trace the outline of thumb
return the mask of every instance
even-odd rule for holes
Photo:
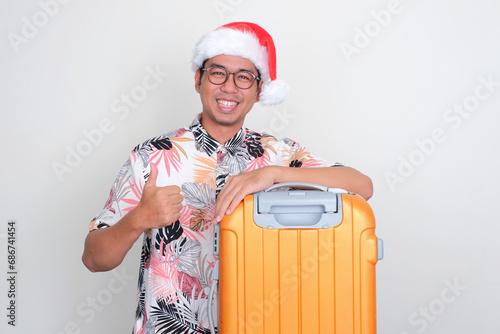
[[[151,168],[150,172],[149,177],[145,185],[145,189],[146,188],[156,187],[158,173],[158,169],[155,163],[150,163],[150,168]]]

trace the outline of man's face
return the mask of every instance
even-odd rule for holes
[[[208,74],[206,71],[202,76],[199,69],[195,75],[195,86],[196,90],[200,95],[202,103],[202,124],[209,134],[213,135],[221,131],[228,133],[234,132],[233,135],[242,127],[246,115],[259,99],[260,87],[261,82],[256,80],[249,89],[240,89],[234,84],[233,75],[229,75],[228,79],[223,85],[216,85],[211,83],[208,79]],[[219,55],[207,60],[205,64],[205,68],[216,66],[222,66],[230,72],[236,72],[242,70],[246,70],[252,72],[256,77],[258,74],[257,70],[251,61],[237,56]]]

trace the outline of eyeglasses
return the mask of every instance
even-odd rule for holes
[[[238,88],[243,89],[249,89],[253,84],[257,80],[261,79],[249,71],[245,70],[241,70],[237,72],[230,72],[225,68],[221,66],[214,66],[212,67],[204,68],[200,69],[208,73],[208,78],[211,83],[215,85],[222,85],[227,81],[230,74],[233,74],[233,79],[234,83]]]

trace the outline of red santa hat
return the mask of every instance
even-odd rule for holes
[[[257,24],[246,22],[234,22],[222,26],[204,36],[196,45],[192,61],[192,69],[195,71],[201,68],[205,60],[220,55],[229,55],[238,56],[250,60],[260,72],[263,83],[261,92],[259,96],[262,105],[267,106],[278,104],[285,100],[289,89],[286,83],[277,79],[276,66],[276,52],[273,40],[269,33]]]

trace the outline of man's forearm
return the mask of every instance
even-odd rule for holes
[[[287,182],[291,181],[298,182],[304,182],[313,183],[332,188],[341,188],[357,194],[368,200],[373,195],[373,187],[371,179],[367,176],[352,168],[348,167],[322,167],[300,168],[296,168],[276,166],[281,170],[277,174],[276,183]]]
[[[92,231],[86,237],[82,260],[85,265],[90,271],[95,272],[106,271],[111,270],[120,265],[126,255],[135,242],[141,235],[143,231],[135,228],[132,220],[137,218],[133,215],[134,209],[130,213],[125,216],[113,226]]]

